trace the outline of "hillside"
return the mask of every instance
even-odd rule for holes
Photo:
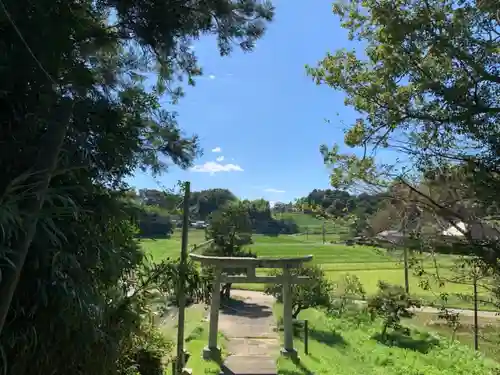
[[[309,355],[304,354],[304,338],[302,333],[296,336],[295,343],[301,360],[293,361],[282,358],[278,359],[278,374],[285,375],[320,374],[341,375],[494,375],[500,371],[498,364],[476,353],[471,349],[457,342],[452,342],[447,338],[412,328],[410,336],[395,334],[390,335],[390,341],[384,341],[379,338],[380,326],[379,321],[371,322],[367,315],[360,313],[350,317],[335,318],[329,317],[319,310],[310,309],[300,314],[299,319],[307,319],[309,323]],[[278,318],[281,314],[282,307],[278,304],[274,311]]]

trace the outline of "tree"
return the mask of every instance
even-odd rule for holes
[[[357,303],[356,299],[360,299],[365,300],[366,292],[359,278],[355,275],[349,274],[345,274],[342,279],[337,282],[335,286],[335,299],[332,304],[331,311],[340,316],[346,311],[349,306]]]
[[[305,276],[310,278],[310,282],[305,284],[294,284],[291,286],[292,304],[292,315],[295,320],[301,311],[309,308],[324,307],[329,308],[331,301],[333,288],[333,284],[327,279],[323,270],[318,266],[304,266],[299,268],[295,268],[290,270],[292,277]],[[274,284],[266,285],[265,293],[274,296],[278,302],[283,302],[283,284]],[[272,270],[270,276],[282,276],[282,270]]]
[[[334,4],[333,12],[340,17],[342,26],[348,30],[350,39],[361,42],[366,48],[364,57],[353,51],[341,50],[326,56],[315,68],[307,67],[308,71],[317,84],[325,84],[346,94],[346,104],[361,114],[350,127],[345,136],[345,145],[364,149],[362,157],[340,152],[337,144],[331,150],[326,146],[320,147],[326,162],[332,169],[331,182],[334,187],[345,187],[360,183],[387,190],[395,180],[419,196],[419,203],[427,209],[436,224],[445,222],[452,226],[461,221],[471,228],[481,226],[487,220],[476,209],[488,205],[497,211],[500,183],[498,169],[500,158],[499,136],[500,106],[500,53],[499,23],[500,5],[497,1],[477,1],[433,0],[357,1]],[[486,268],[498,263],[500,252],[496,234],[474,238],[471,230],[465,230],[463,242],[467,242],[470,254],[478,257]],[[389,149],[399,152],[399,162],[384,164],[377,162],[378,151]],[[461,187],[457,182],[458,170],[461,175]]]
[[[179,195],[171,192],[166,191],[166,192],[154,189],[139,189],[139,197],[143,204],[151,206],[156,206],[164,209],[168,211],[175,211],[178,207],[183,198]]]
[[[345,139],[347,145],[352,147],[393,148],[411,157],[411,163],[421,171],[451,163],[464,162],[475,177],[483,176],[483,181],[476,180],[476,185],[486,189],[483,193],[496,201],[487,185],[497,182],[495,175],[496,168],[498,129],[493,124],[497,123],[500,115],[498,96],[500,81],[498,67],[498,50],[500,43],[498,36],[498,2],[482,1],[478,6],[469,2],[458,3],[452,0],[431,0],[423,2],[405,0],[401,1],[374,1],[362,2],[336,3],[334,13],[339,16],[351,39],[366,43],[366,58],[358,58],[353,51],[338,51],[322,60],[317,68],[307,68],[310,74],[318,84],[324,83],[347,94],[346,104],[353,107],[363,116],[350,127]],[[404,172],[400,167],[377,165],[373,156],[358,158],[353,155],[340,155],[336,147],[330,151],[322,147],[326,162],[333,165],[332,184],[338,185],[351,182],[355,179],[376,180],[381,177],[383,171],[399,175]],[[409,136],[404,137],[399,130],[404,130]]]
[[[368,300],[368,311],[373,315],[379,316],[383,319],[383,323],[381,335],[384,340],[387,336],[387,329],[392,328],[398,331],[404,331],[400,323],[401,318],[411,318],[414,314],[411,308],[420,307],[420,302],[417,300],[410,297],[405,291],[403,287],[396,285],[391,285],[382,281],[378,281],[379,292]]]
[[[215,188],[217,189],[209,189],[194,193],[191,198],[192,204],[194,206],[197,213],[197,217],[202,220],[207,219],[211,213],[223,207],[229,203],[237,200],[236,196],[232,192],[227,189]]]
[[[152,2],[132,1],[5,1],[0,4],[1,55],[0,106],[0,173],[1,278],[0,289],[0,337],[2,344],[2,370],[7,374],[61,373],[100,374],[119,372],[121,359],[127,356],[136,335],[143,333],[143,322],[149,300],[148,293],[138,293],[131,299],[126,293],[137,287],[137,276],[144,266],[142,252],[135,238],[137,228],[132,224],[133,212],[124,200],[125,178],[138,169],[162,172],[169,163],[188,168],[200,151],[197,138],[183,134],[176,123],[176,114],[162,109],[159,101],[162,96],[174,104],[183,94],[177,86],[182,78],[192,84],[201,72],[194,53],[188,48],[191,42],[205,35],[216,36],[222,55],[229,54],[234,41],[245,50],[251,50],[254,41],[262,35],[266,22],[272,18],[273,6],[252,1],[232,2],[226,0],[183,2],[165,0]],[[152,90],[144,79],[152,76],[158,78]]]
[[[206,255],[213,255],[227,257],[256,257],[251,252],[244,249],[245,246],[252,243],[252,225],[246,205],[240,202],[232,203],[212,213],[209,218],[206,230],[206,238],[213,241],[209,248],[205,252]],[[226,283],[222,288],[221,295],[229,300],[230,297],[231,283]],[[247,271],[236,269],[232,272],[239,273]]]

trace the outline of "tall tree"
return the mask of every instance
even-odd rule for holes
[[[2,277],[0,281],[0,328],[5,374],[25,374],[44,373],[107,374],[116,373],[122,346],[141,320],[142,299],[128,297],[125,292],[135,283],[133,276],[142,263],[143,255],[134,239],[135,229],[131,223],[131,212],[123,201],[124,179],[138,168],[161,172],[171,163],[187,168],[200,151],[197,139],[183,134],[177,124],[175,114],[161,108],[159,99],[164,95],[174,104],[183,93],[177,86],[182,78],[192,84],[202,72],[190,44],[204,35],[216,36],[221,55],[227,55],[235,42],[248,52],[263,33],[266,22],[272,18],[273,8],[269,2],[216,0],[212,1],[157,1],[153,2],[112,0],[55,2],[51,1],[4,0],[0,4],[0,76],[0,170],[2,177],[0,184],[0,253]],[[157,78],[152,90],[146,79],[152,76]]]
[[[434,209],[436,214],[449,220],[462,220],[470,225],[481,220],[475,212],[457,203],[453,206],[443,205],[429,194],[429,186],[426,176],[429,171],[439,171],[443,177],[451,167],[460,168],[464,177],[463,183],[473,191],[468,207],[487,202],[498,208],[500,145],[500,32],[500,3],[496,1],[417,0],[356,0],[345,3],[337,2],[332,11],[340,18],[342,26],[348,30],[350,39],[362,43],[366,54],[360,54],[353,50],[340,50],[326,56],[316,68],[308,67],[308,71],[317,84],[325,84],[346,94],[345,103],[360,113],[360,117],[351,125],[345,136],[347,146],[365,148],[364,157],[340,153],[337,145],[330,149],[326,146],[321,147],[326,163],[332,167],[331,183],[335,186],[347,186],[357,182],[369,183],[387,188],[396,179],[421,197],[421,202]],[[476,246],[470,248],[491,266],[496,266],[500,253],[494,240],[480,243],[467,236]],[[404,156],[404,162],[387,164],[376,163],[377,151],[388,148],[394,149]]]
[[[228,257],[256,257],[250,251],[245,250],[245,246],[252,243],[252,223],[246,205],[240,202],[236,202],[228,205],[216,211],[209,216],[208,226],[206,230],[206,238],[213,241],[210,248],[205,251],[205,254]],[[230,298],[231,283],[226,283],[222,288],[221,294],[226,298]],[[239,269],[233,271],[239,273]]]

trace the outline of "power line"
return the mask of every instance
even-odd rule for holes
[[[20,30],[15,23],[13,19],[7,9],[3,0],[0,0],[0,5],[8,20],[21,40],[32,57],[42,71],[51,82],[56,86],[58,86],[57,82],[55,81],[49,73],[43,66],[36,56],[23,36]]]

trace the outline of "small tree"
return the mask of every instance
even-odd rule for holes
[[[379,291],[375,296],[369,299],[368,304],[368,309],[372,316],[380,316],[383,320],[383,326],[381,334],[384,339],[387,333],[388,328],[406,333],[408,332],[400,324],[401,318],[410,318],[414,316],[414,314],[410,309],[414,307],[420,307],[421,305],[419,301],[410,297],[410,295],[405,292],[404,288],[398,285],[392,285],[379,280],[378,285]]]
[[[292,277],[301,276],[306,276],[311,279],[309,283],[303,284],[292,284],[291,288],[292,294],[292,315],[295,320],[301,311],[309,308],[320,307],[329,307],[331,300],[331,294],[333,290],[333,284],[327,279],[323,270],[317,266],[306,266],[290,270]],[[274,296],[278,302],[283,302],[283,284],[271,284],[266,286],[265,293]],[[280,276],[283,272],[280,270],[272,270],[270,275]]]
[[[336,286],[335,297],[331,307],[331,312],[335,314],[342,315],[348,308],[350,306],[355,303],[355,299],[360,299],[365,300],[366,292],[361,282],[357,276],[350,274],[346,274],[341,280],[337,282]]]
[[[208,226],[206,230],[206,236],[207,240],[212,239],[214,243],[203,253],[206,255],[211,255],[231,257],[256,257],[249,251],[244,250],[244,246],[252,243],[252,225],[248,211],[246,206],[240,202],[231,203],[216,211],[211,214],[208,221]],[[231,283],[226,283],[222,288],[221,293],[222,297],[229,299],[230,295]],[[241,273],[247,271],[235,269],[232,273]]]

